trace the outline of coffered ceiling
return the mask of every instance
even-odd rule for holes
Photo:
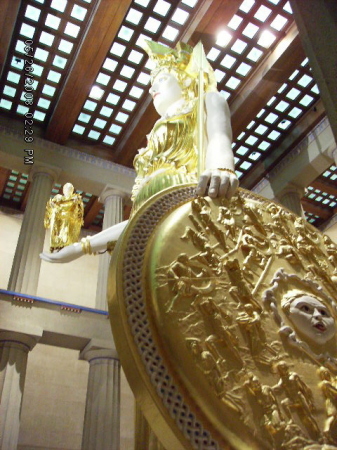
[[[236,169],[242,187],[251,189],[291,151],[325,116],[318,89],[302,47],[290,5],[287,0],[125,0],[119,2],[108,0],[3,0],[0,5],[3,10],[0,37],[0,65],[2,72],[0,83],[0,121],[18,129],[23,128],[24,117],[32,119],[31,134],[25,134],[29,143],[29,137],[39,136],[54,143],[68,146],[101,158],[130,167],[138,148],[144,146],[146,134],[150,131],[157,117],[148,92],[150,80],[148,58],[139,45],[142,39],[148,38],[172,47],[180,40],[194,45],[201,39],[208,58],[215,71],[219,90],[227,99],[232,113],[233,147],[236,159]],[[326,170],[308,187],[302,203],[308,221],[319,227],[337,212],[337,168],[333,165]],[[30,183],[26,174],[2,167],[0,171],[0,204],[24,211]],[[85,226],[96,230],[102,226],[103,207],[95,196],[81,191],[85,205]],[[62,186],[55,184],[52,195],[57,194]]]

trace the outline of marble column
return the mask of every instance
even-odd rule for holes
[[[304,49],[309,61],[315,79],[317,83],[324,106],[336,141],[337,143],[337,67],[336,63],[337,59],[337,48],[336,44],[337,28],[337,0],[290,0],[291,5],[294,17]]]
[[[303,188],[298,186],[294,184],[290,184],[276,196],[280,203],[294,213],[301,217],[305,217],[301,203],[301,199],[304,195],[305,192]]]
[[[27,364],[28,353],[36,344],[37,338],[27,335],[19,333],[4,331],[0,333],[0,450],[16,450],[18,441],[20,422],[21,409]]]
[[[90,364],[87,395],[84,424],[82,442],[82,450],[119,450],[120,446],[120,364],[115,350],[107,349],[90,349],[84,350],[81,354],[82,359],[86,359]]]
[[[105,209],[104,208],[103,229],[105,229],[122,221],[123,221],[123,208],[124,194],[113,189],[107,188],[106,187],[98,199],[104,203]],[[103,255],[101,255],[99,261],[98,276],[95,307],[98,309],[107,311],[107,294],[108,272],[111,256],[108,252]]]
[[[39,256],[43,249],[45,234],[44,223],[44,219],[46,204],[50,196],[56,172],[51,169],[43,167],[37,167],[32,169],[32,181],[27,204],[16,249],[12,268],[8,285],[8,290],[19,292],[32,295],[36,295],[41,264],[41,260]]]

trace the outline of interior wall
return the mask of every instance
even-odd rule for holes
[[[80,450],[85,408],[89,365],[87,361],[79,360],[79,351],[38,344],[28,355],[27,369],[21,416],[21,420],[18,450]],[[42,261],[37,296],[49,299],[88,307],[95,308],[95,299],[99,256],[86,256],[67,264],[52,264]],[[0,211],[0,258],[1,262],[0,281],[0,289],[7,289],[8,282],[22,222],[22,214],[10,211]],[[121,373],[121,441],[120,450],[132,450],[134,446],[134,397],[122,370]],[[50,246],[47,233],[44,248],[46,252]]]

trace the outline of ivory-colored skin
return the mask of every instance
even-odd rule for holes
[[[205,170],[201,175],[196,191],[197,195],[202,196],[208,195],[212,198],[223,197],[230,199],[238,188],[238,180],[235,174],[217,169],[226,168],[234,171],[234,156],[231,148],[232,136],[229,107],[225,99],[217,92],[205,93],[205,105],[207,138]],[[183,95],[182,88],[173,74],[160,72],[156,77],[150,89],[156,111],[162,117],[169,115],[175,111],[183,101]],[[93,252],[105,251],[108,242],[117,240],[125,228],[127,220],[106,229],[89,238]],[[61,251],[52,253],[41,253],[41,258],[46,261],[56,263],[63,263],[72,261],[83,255],[81,243],[76,243],[62,249]],[[154,172],[151,177],[155,176],[159,172]]]

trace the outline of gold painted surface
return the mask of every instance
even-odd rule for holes
[[[206,435],[204,449],[330,449],[337,448],[337,378],[336,318],[337,276],[335,264],[337,249],[331,241],[301,219],[278,205],[242,190],[231,202],[206,198],[170,198],[176,191],[167,190],[146,204],[130,224],[119,248],[116,266],[110,277],[116,275],[119,287],[111,304],[111,313],[116,314],[114,335],[119,352],[128,367],[131,387],[138,385],[135,390],[146,415],[155,410],[162,414],[169,429],[177,436],[185,448],[196,448],[193,442],[201,428]],[[191,431],[182,435],[181,428],[188,429],[188,420],[182,426],[179,421],[187,408],[191,415]],[[161,425],[154,424],[154,429],[161,438]],[[117,342],[127,338],[128,346]]]
[[[74,186],[70,183],[66,183],[63,188],[63,194],[57,194],[47,202],[44,220],[44,224],[45,228],[50,228],[50,251],[52,252],[57,251],[78,241],[83,221],[84,207],[81,195],[74,193]]]

